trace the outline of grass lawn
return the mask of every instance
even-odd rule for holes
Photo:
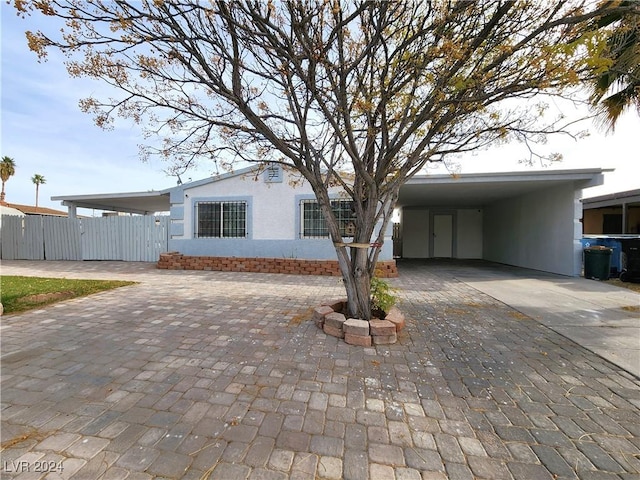
[[[85,296],[102,291],[133,284],[137,282],[123,281],[97,280],[86,280],[59,278],[51,278],[16,276],[1,276],[0,281],[0,297],[4,310],[4,314],[20,312],[36,308],[67,299]]]

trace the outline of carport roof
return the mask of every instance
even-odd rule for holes
[[[537,192],[559,184],[576,183],[577,188],[600,185],[603,180],[602,173],[613,170],[594,168],[587,169],[531,171],[525,172],[428,175],[413,176],[401,189],[398,200],[398,206],[437,206],[456,207],[461,206],[480,207],[498,201],[524,194]],[[61,196],[50,197],[55,201],[61,201],[63,206],[143,214],[170,211],[170,192],[177,187],[163,190],[142,192]],[[216,180],[210,178],[200,182]]]
[[[412,177],[400,190],[398,205],[402,207],[417,206],[448,207],[479,207],[525,194],[530,194],[563,184],[572,183],[578,188],[583,188],[600,185],[603,181],[603,173],[612,171],[612,169],[591,168],[591,169],[553,170],[498,173],[483,173],[452,175],[421,175]]]
[[[121,212],[143,214],[150,214],[160,212],[168,212],[170,209],[170,189],[157,191],[121,193],[99,194],[64,196],[55,196],[50,199],[54,201],[60,200],[64,206]]]

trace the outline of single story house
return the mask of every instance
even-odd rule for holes
[[[587,169],[448,175],[424,175],[412,177],[401,189],[398,200],[399,226],[386,232],[380,261],[395,264],[392,234],[395,230],[396,253],[404,258],[445,258],[480,259],[572,276],[580,275],[582,267],[582,189],[602,184],[604,169]],[[217,268],[224,263],[205,263],[206,258],[224,259],[225,269],[246,268],[247,259],[272,259],[269,271],[289,271],[293,261],[299,268],[306,262],[335,262],[335,253],[310,186],[295,173],[274,165],[262,170],[254,166],[234,172],[184,184],[161,191],[51,197],[68,207],[70,217],[80,207],[145,214],[170,211],[169,251],[179,252],[182,263],[176,263],[176,268]],[[350,227],[350,206],[337,188],[331,192],[345,235]],[[307,273],[319,273],[311,268]]]
[[[588,235],[599,235],[640,234],[640,189],[638,189],[582,199],[583,211],[583,234]]]

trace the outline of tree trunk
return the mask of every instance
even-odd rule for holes
[[[320,183],[311,177],[310,182],[321,210],[326,221],[330,237],[334,244],[338,261],[347,295],[347,317],[370,320],[372,316],[371,293],[371,280],[375,273],[375,268],[386,228],[390,220],[397,195],[397,189],[386,194],[384,198],[365,198],[361,195],[352,196],[350,200],[361,203],[356,206],[355,229],[352,241],[356,246],[350,247],[341,234],[340,228],[331,207],[331,201],[327,189],[319,188]],[[374,239],[375,226],[380,226],[381,230]],[[372,241],[378,245],[371,246]]]
[[[343,247],[338,254],[339,262],[347,294],[347,306],[348,314],[353,318],[368,320],[371,318],[371,278],[374,270],[370,262],[370,246],[374,229],[376,225],[376,213],[375,208],[360,208],[363,218],[356,218],[356,229],[352,241],[357,245],[352,247]]]
[[[371,302],[370,293],[371,279],[368,267],[368,250],[364,248],[349,248],[351,255],[347,255],[347,247],[341,247],[344,251],[344,256],[338,255],[340,266],[345,287],[347,294],[347,312],[349,317],[367,320],[371,319]]]

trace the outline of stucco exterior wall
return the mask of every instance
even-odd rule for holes
[[[603,234],[603,219],[605,214],[615,214],[622,215],[622,207],[610,207],[606,208],[585,209],[583,213],[583,234]],[[636,234],[640,233],[640,207],[633,206],[628,208],[626,221],[627,223],[627,233],[632,234]],[[616,233],[623,233],[621,232],[613,232]]]
[[[456,258],[465,259],[481,259],[483,254],[483,211],[480,209],[459,209],[457,212],[457,254]]]
[[[537,192],[533,194],[521,196],[489,205],[484,208],[484,227],[483,258],[490,261],[566,275],[575,276],[580,275],[582,249],[580,241],[582,228],[580,221],[581,213],[581,205],[579,201],[580,190],[576,190],[572,183]]]
[[[336,254],[332,242],[327,238],[300,238],[300,199],[315,198],[310,185],[294,174],[284,171],[282,181],[276,182],[265,182],[265,172],[226,176],[220,179],[197,182],[186,185],[171,194],[171,227],[169,243],[169,250],[179,252],[185,255],[201,256],[307,259],[322,260],[336,260]],[[247,201],[247,236],[243,238],[194,238],[196,204],[203,201]],[[391,234],[393,228],[390,224],[379,260],[393,260]],[[338,199],[340,191],[336,188],[329,192]]]
[[[453,230],[453,257],[464,259],[481,259],[483,252],[482,246],[483,238],[482,232],[483,226],[483,213],[481,209],[431,209],[424,207],[409,207],[402,210],[402,257],[407,258],[428,258],[432,257],[431,239],[432,214],[442,213],[453,215],[455,223]]]
[[[185,230],[184,238],[193,238],[195,222],[195,204],[199,201],[244,200],[249,201],[252,219],[248,224],[249,231],[248,235],[250,239],[259,240],[290,240],[296,238],[295,225],[294,221],[298,207],[295,203],[295,195],[305,194],[314,195],[307,181],[293,188],[285,178],[282,182],[270,183],[263,182],[263,175],[240,175],[183,190],[185,194],[184,204],[185,208],[184,220]]]
[[[404,258],[429,258],[429,241],[430,237],[429,222],[429,210],[425,208],[404,208],[402,211],[402,254]]]

